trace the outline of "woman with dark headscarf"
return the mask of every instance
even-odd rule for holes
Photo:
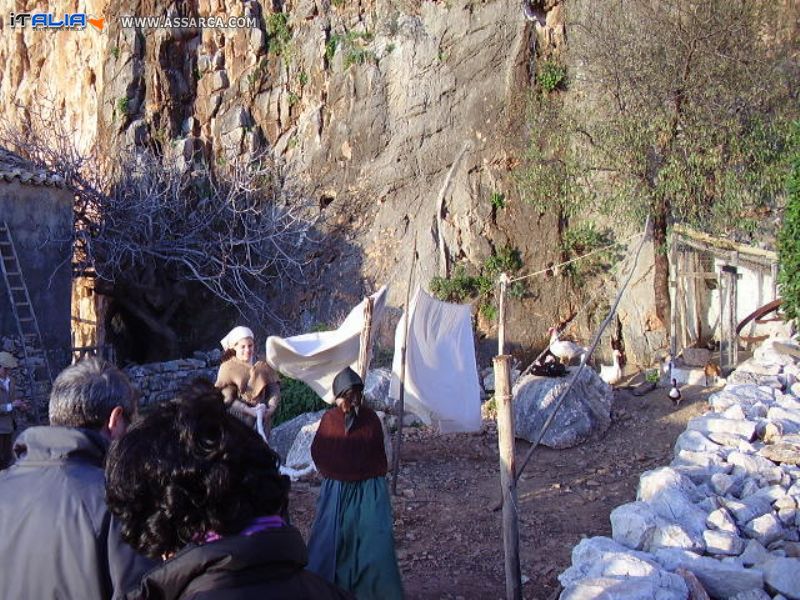
[[[145,575],[138,590],[128,592],[127,599],[245,600],[266,598],[285,599],[335,599],[352,597],[304,568],[307,561],[306,548],[298,531],[283,520],[288,501],[289,481],[278,472],[278,457],[255,432],[226,411],[220,392],[208,382],[198,381],[173,401],[160,406],[132,426],[124,437],[110,447],[106,470],[108,508],[121,520],[123,538],[139,552],[165,561]]]
[[[391,505],[386,481],[387,465],[381,421],[373,410],[361,404],[363,385],[361,378],[349,366],[337,375],[333,383],[336,406],[328,410],[323,416],[311,447],[311,454],[317,468],[324,478],[309,542],[309,569],[353,593],[361,600],[390,600],[403,598],[402,584],[395,554]]]

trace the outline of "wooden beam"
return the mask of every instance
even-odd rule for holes
[[[673,226],[673,231],[685,238],[704,245],[709,249],[714,249],[742,254],[752,258],[760,259],[771,264],[778,261],[778,257],[776,252],[730,241],[725,239],[715,237],[705,233],[697,231],[684,225],[679,225]]]

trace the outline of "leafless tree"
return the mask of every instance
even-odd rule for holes
[[[104,158],[97,151],[80,152],[73,143],[74,136],[52,118],[53,112],[42,109],[23,126],[0,121],[0,143],[40,166],[61,175],[75,195],[75,256],[78,264],[95,272],[98,291],[113,297],[169,348],[168,354],[177,350],[178,334],[170,323],[186,298],[189,284],[200,284],[258,328],[283,329],[283,322],[269,304],[267,292],[302,283],[312,222],[305,217],[302,198],[288,191],[277,166],[264,154],[222,162],[211,168],[201,160],[187,163],[168,153],[162,157],[149,150],[135,150]]]

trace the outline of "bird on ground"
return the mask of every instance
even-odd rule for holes
[[[677,407],[680,404],[682,397],[681,393],[678,387],[676,379],[672,378],[672,386],[668,393],[669,398],[674,402]]]
[[[619,383],[622,378],[622,369],[620,365],[621,352],[617,349],[613,349],[613,365],[600,365],[600,378],[608,384],[613,386]]]
[[[718,378],[721,376],[721,369],[718,364],[713,362],[708,362],[704,367],[705,381],[705,385],[708,386],[709,384],[709,379],[712,383],[716,383]]]
[[[549,351],[563,364],[568,364],[576,357],[583,353],[588,352],[588,349],[573,342],[559,339],[557,328],[552,327],[547,331],[550,335]]]

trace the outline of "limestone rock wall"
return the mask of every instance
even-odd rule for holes
[[[525,149],[527,104],[538,59],[558,53],[566,38],[562,3],[554,0],[531,2],[535,20],[527,19],[516,0],[473,1],[365,0],[356,1],[294,0],[283,2],[208,0],[187,3],[164,0],[94,0],[85,10],[106,17],[105,31],[18,31],[0,37],[0,103],[30,107],[48,98],[78,132],[83,148],[95,144],[106,154],[124,146],[151,146],[175,155],[186,168],[201,157],[222,164],[233,156],[268,150],[281,165],[288,185],[311,203],[308,216],[317,221],[318,242],[308,248],[307,286],[282,289],[273,299],[277,309],[301,330],[316,322],[331,322],[366,292],[390,281],[390,304],[401,304],[415,237],[419,256],[415,280],[424,286],[442,270],[437,241],[442,236],[450,265],[461,262],[476,269],[495,251],[508,245],[520,250],[525,270],[536,270],[560,260],[556,215],[538,213],[518,197],[513,174]],[[509,302],[509,337],[511,350],[543,345],[548,327],[576,313],[578,302],[563,277],[531,279],[526,298]],[[138,30],[122,28],[122,15],[252,17],[259,23],[256,29]],[[34,8],[30,0],[0,0],[1,12]],[[493,346],[494,324],[484,320],[479,324],[487,351]],[[75,9],[59,0],[49,6],[56,13]],[[491,205],[492,193],[504,194],[505,208]],[[589,315],[584,315],[578,334],[588,338]],[[10,109],[13,118],[27,119],[25,110]]]

